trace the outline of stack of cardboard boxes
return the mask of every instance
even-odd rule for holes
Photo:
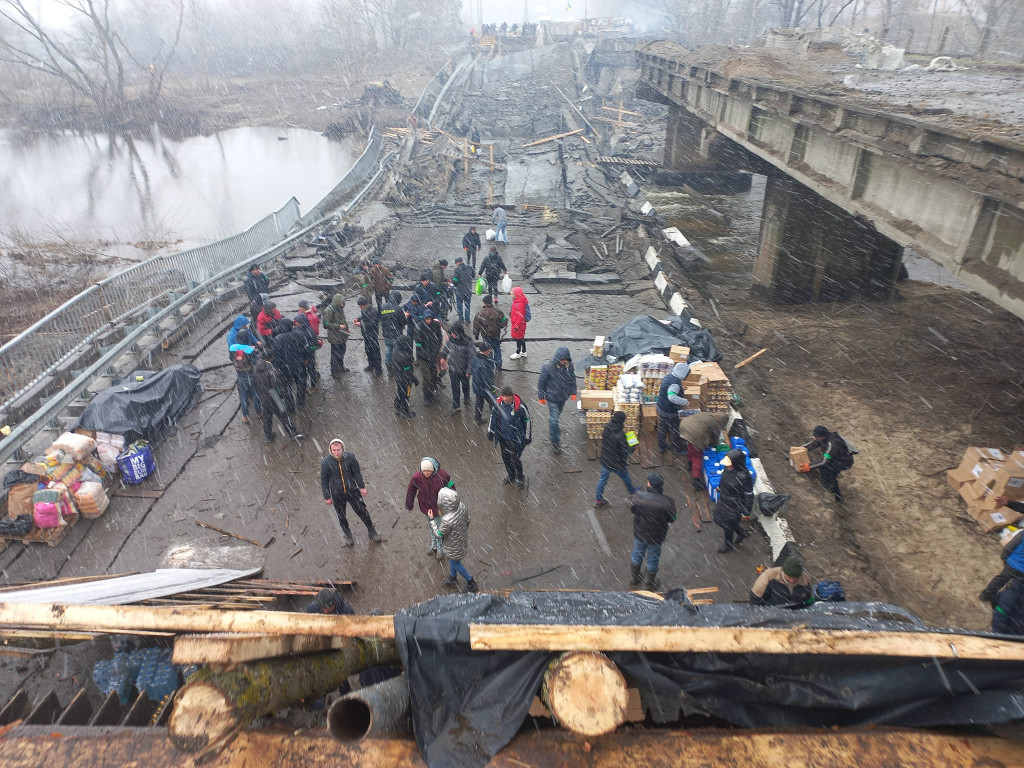
[[[695,397],[700,404],[701,410],[719,413],[728,413],[732,398],[731,383],[717,362],[696,362],[691,364],[690,373],[684,383],[684,395],[693,402]]]
[[[967,501],[969,514],[987,531],[997,531],[1020,520],[1024,516],[998,504],[995,498],[1002,497],[1016,501],[1024,501],[1024,448],[1019,448],[1009,455],[996,448],[971,447],[967,449],[959,468],[947,472],[947,483]]]

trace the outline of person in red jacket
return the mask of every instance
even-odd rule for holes
[[[419,470],[412,477],[408,485],[405,507],[410,512],[413,508],[413,504],[417,497],[420,511],[427,519],[429,539],[429,553],[436,555],[438,560],[443,559],[443,551],[440,540],[434,535],[434,528],[431,524],[431,514],[438,515],[438,493],[441,489],[446,487],[454,489],[454,484],[447,472],[439,467],[439,463],[436,459],[429,457],[424,457],[421,461]]]
[[[273,336],[274,331],[274,327],[277,321],[281,320],[282,316],[275,303],[271,301],[266,301],[257,318],[257,326],[260,336],[265,339]]]
[[[307,318],[314,335],[319,337],[320,323],[320,318],[315,307],[311,307],[309,300],[304,299],[299,301],[299,309]]]
[[[522,288],[517,286],[512,289],[512,305],[509,313],[509,317],[511,326],[510,337],[516,341],[516,351],[510,355],[510,359],[518,359],[527,357],[525,337],[527,325],[531,318],[529,303]]]

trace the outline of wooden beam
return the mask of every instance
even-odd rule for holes
[[[626,114],[639,117],[644,117],[643,113],[640,113],[627,110],[623,108],[621,102],[619,107],[612,107],[602,106],[602,109],[607,110],[613,112],[619,113],[620,119],[622,114]]]
[[[878,656],[921,658],[960,658],[999,661],[1024,661],[1024,641],[1019,642],[971,635],[917,632],[788,629],[772,629],[736,627],[594,626],[552,625],[470,624],[470,643],[473,650],[539,650],[560,651],[575,650],[665,652],[692,652]]]
[[[191,607],[103,606],[68,606],[37,604],[0,604],[0,633],[5,627],[130,633],[134,631],[215,632],[284,635],[316,635],[325,636],[394,638],[393,616],[344,616],[271,611],[197,610]]]
[[[856,766],[860,768],[935,768],[1007,768],[1024,764],[1024,745],[1003,738],[927,730],[871,727],[852,729],[760,730],[703,728],[690,730],[621,730],[585,744],[579,736],[559,729],[525,729],[487,763],[492,768],[563,768],[566,764],[591,768],[617,768],[624,765],[642,765],[646,768],[764,768],[768,766]],[[0,738],[0,764],[7,768],[38,768],[45,765],[66,768],[94,768],[98,766],[156,765],[162,768],[194,768],[195,755],[176,751],[165,728],[61,728],[56,739],[53,726],[35,727],[20,725]],[[425,764],[413,739],[367,739],[352,745],[336,742],[323,727],[314,730],[268,729],[241,733],[224,751],[205,760],[203,768],[241,768],[245,766],[275,766],[283,768],[371,768],[423,768]]]
[[[179,635],[174,642],[173,659],[174,664],[206,664],[229,665],[247,661],[322,651],[341,648],[346,638],[309,635],[252,635],[230,634]]]
[[[551,136],[529,143],[522,145],[523,148],[531,147],[542,144],[562,138],[568,137],[577,134],[582,133],[584,129],[578,129],[576,130],[567,132]]]
[[[734,366],[734,370],[743,367],[757,358],[767,351],[767,348],[762,348],[762,349],[738,363]]]

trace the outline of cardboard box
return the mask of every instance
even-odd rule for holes
[[[968,512],[986,532],[997,531],[1008,525],[1016,524],[1024,516],[1006,507],[1000,507],[994,511],[973,505],[968,507]]]
[[[958,468],[953,470],[948,471],[946,475],[947,482],[954,491],[959,491],[962,486],[974,479],[973,475],[969,472]]]
[[[798,470],[802,465],[810,463],[810,457],[807,449],[801,446],[799,447],[791,447],[789,451],[790,461],[794,469]]]
[[[677,345],[673,345],[669,351],[669,357],[676,362],[687,362],[690,354],[690,348],[688,347]]]
[[[583,410],[589,410],[614,411],[614,391],[610,390],[581,390],[579,396]]]
[[[645,429],[649,428],[653,429],[657,427],[658,419],[656,405],[652,403],[641,405],[641,415],[642,427]]]
[[[999,474],[1003,469],[1005,465],[1003,462],[994,461],[985,463],[981,465],[981,470],[976,479],[977,482],[988,488],[993,487]]]
[[[996,475],[992,487],[993,493],[999,496],[1004,496],[1013,500],[1024,500],[1024,460],[1018,461],[1015,453],[1010,461],[1006,462]]]
[[[978,465],[993,461],[1006,461],[1006,457],[999,449],[995,449],[979,447],[968,447],[965,453],[959,468],[973,472],[976,478],[980,473],[981,469]]]

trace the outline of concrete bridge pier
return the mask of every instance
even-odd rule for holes
[[[785,174],[776,172],[768,174],[757,257],[753,269],[752,295],[767,302],[782,304],[846,300],[859,297],[884,299],[891,297],[899,273],[904,247],[879,233],[869,223],[837,206]]]
[[[664,157],[664,164],[667,169],[684,175],[686,184],[705,194],[734,194],[750,190],[753,172],[765,172],[769,167],[723,136],[698,117],[671,103],[667,118]]]

